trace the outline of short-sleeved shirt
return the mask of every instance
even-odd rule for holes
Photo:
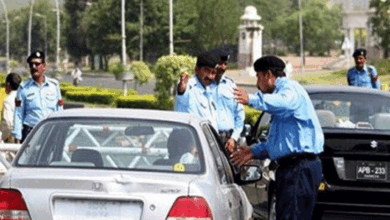
[[[184,112],[190,113],[203,119],[208,120],[211,125],[217,130],[218,129],[216,117],[216,106],[214,101],[212,92],[210,86],[204,87],[196,76],[194,76],[188,80],[186,91],[182,95],[176,94],[175,105],[175,111]]]
[[[249,105],[257,109],[265,111],[271,114],[271,119],[267,141],[256,145],[251,148],[254,158],[259,159],[264,159],[269,158],[273,160],[277,160],[285,156],[298,153],[311,153],[318,154],[323,151],[324,137],[323,132],[313,105],[309,96],[304,88],[297,82],[282,76],[275,81],[275,89],[272,94],[264,94],[260,92],[249,95]]]
[[[237,87],[233,80],[223,75],[218,84],[214,83],[211,86],[215,101],[216,105],[217,113],[216,118],[217,116],[218,130],[221,131],[228,131],[233,130],[231,137],[232,138],[237,141],[242,131],[244,126],[245,114],[244,105],[237,103],[234,97],[234,88]]]
[[[59,105],[59,101],[61,98],[60,88],[57,80],[45,76],[45,82],[41,85],[37,84],[31,77],[25,82],[20,85],[16,97],[16,106],[14,120],[14,128],[12,134],[16,139],[21,140],[22,136],[21,132],[24,124],[30,127],[34,127],[35,125],[46,117],[53,112],[61,110],[62,106]]]
[[[364,87],[369,88],[380,89],[380,80],[378,79],[378,75],[376,70],[374,66],[370,66],[364,65],[363,69],[359,70],[355,67],[349,68],[347,76],[348,84],[352,86]]]

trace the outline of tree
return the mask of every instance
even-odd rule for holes
[[[390,49],[390,12],[389,14],[390,8],[390,1],[375,0],[371,0],[370,5],[370,7],[375,9],[375,13],[373,17],[372,17],[370,21],[372,25],[372,29],[373,33],[377,35],[380,39],[379,42],[379,46],[381,46],[384,50],[384,57],[387,58],[389,57]]]
[[[326,4],[327,0],[308,0],[303,2],[302,7],[302,12],[304,44],[304,50],[308,51],[312,54],[316,53],[323,54],[331,49],[333,49],[336,41],[342,37],[342,33],[340,28],[341,20],[341,8],[339,7],[328,8]],[[298,20],[299,16],[299,11],[295,9],[283,22],[282,34],[284,43],[290,46],[290,49],[299,54],[300,43],[299,36],[299,24]]]
[[[84,12],[88,6],[88,0],[67,0],[64,5],[64,9],[66,13],[65,21],[65,31],[64,33],[66,37],[66,46],[68,53],[78,61],[83,57],[91,53],[90,49],[87,46],[87,37],[82,25],[81,26],[81,21]]]

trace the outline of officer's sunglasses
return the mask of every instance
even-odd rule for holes
[[[41,62],[31,62],[30,61],[29,66],[32,67],[35,65],[37,67],[41,65],[43,63]]]

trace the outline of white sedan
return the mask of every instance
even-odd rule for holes
[[[235,176],[215,132],[208,123],[188,114],[165,111],[117,109],[73,109],[55,113],[37,125],[27,138],[13,161],[12,165],[0,181],[0,219],[91,220],[124,220],[157,219],[172,220],[177,219],[228,220],[251,219],[253,210],[243,190],[235,181],[243,184],[257,182],[261,177],[261,170],[256,166],[242,166]]]

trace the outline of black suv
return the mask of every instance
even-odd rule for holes
[[[357,87],[322,85],[320,86],[309,86],[305,87],[310,96],[323,129],[325,138],[324,151],[320,156],[323,167],[323,180],[320,185],[317,203],[313,219],[390,219],[390,200],[386,199],[390,196],[390,178],[389,174],[390,164],[390,93],[377,90]],[[255,187],[256,193],[246,192],[252,203],[256,214],[255,218],[264,219],[275,219],[275,205],[273,174],[277,168],[277,164],[273,162],[265,164],[264,180],[269,180],[263,187]],[[251,128],[251,134],[246,137],[248,146],[262,141],[266,141],[270,117],[269,113],[263,112],[255,125]],[[255,200],[260,195],[267,197]]]

